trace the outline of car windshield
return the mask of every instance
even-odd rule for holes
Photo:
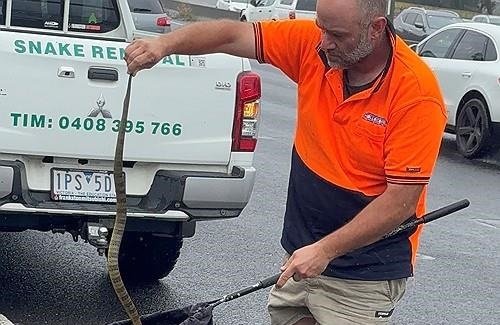
[[[316,11],[316,6],[317,0],[298,0],[296,8],[296,10],[312,11]]]
[[[138,13],[159,14],[163,13],[163,9],[159,1],[153,0],[154,1],[148,0],[128,0],[128,2],[131,12]]]
[[[452,16],[431,15],[429,15],[428,18],[429,27],[433,29],[438,29],[442,27],[446,26],[450,24],[462,22],[462,19],[458,17]]]

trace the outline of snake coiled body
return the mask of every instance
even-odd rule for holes
[[[127,218],[126,191],[125,175],[123,171],[123,157],[125,133],[125,128],[128,116],[132,75],[129,75],[126,94],[123,104],[123,109],[118,134],[115,151],[114,164],[114,177],[116,193],[116,214],[114,226],[109,246],[107,266],[109,275],[116,294],[124,309],[128,315],[133,325],[142,325],[137,309],[127,291],[122,279],[119,269],[118,260],[120,245],[124,232]]]

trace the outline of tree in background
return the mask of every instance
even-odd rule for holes
[[[489,0],[479,0],[479,8],[482,13],[489,14],[491,15],[492,14],[496,4],[495,1]]]

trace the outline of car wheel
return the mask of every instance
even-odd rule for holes
[[[483,99],[479,98],[472,98],[465,103],[458,114],[456,122],[456,139],[458,151],[466,158],[473,158],[479,156],[489,144],[491,132],[491,124],[489,119],[487,106]]]
[[[164,278],[173,270],[179,256],[183,241],[182,238],[172,237],[165,237],[155,236],[149,233],[130,232],[126,232],[123,237],[119,254],[119,268],[123,280],[128,283],[146,283],[155,281]]]

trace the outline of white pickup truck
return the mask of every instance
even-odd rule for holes
[[[126,0],[0,0],[0,231],[15,231],[34,230],[70,233],[76,241],[80,237],[97,247],[100,253],[106,253],[115,214],[115,191],[112,173],[116,138],[128,76],[123,56],[125,48],[132,39],[155,35],[136,30]],[[253,188],[255,173],[253,159],[257,138],[261,89],[259,76],[251,72],[248,60],[221,54],[200,56],[171,55],[150,70],[141,72],[133,79],[130,109],[124,152],[124,164],[129,217],[119,259],[123,278],[141,281],[161,279],[172,270],[178,258],[183,238],[194,236],[196,221],[237,217],[248,202]]]

